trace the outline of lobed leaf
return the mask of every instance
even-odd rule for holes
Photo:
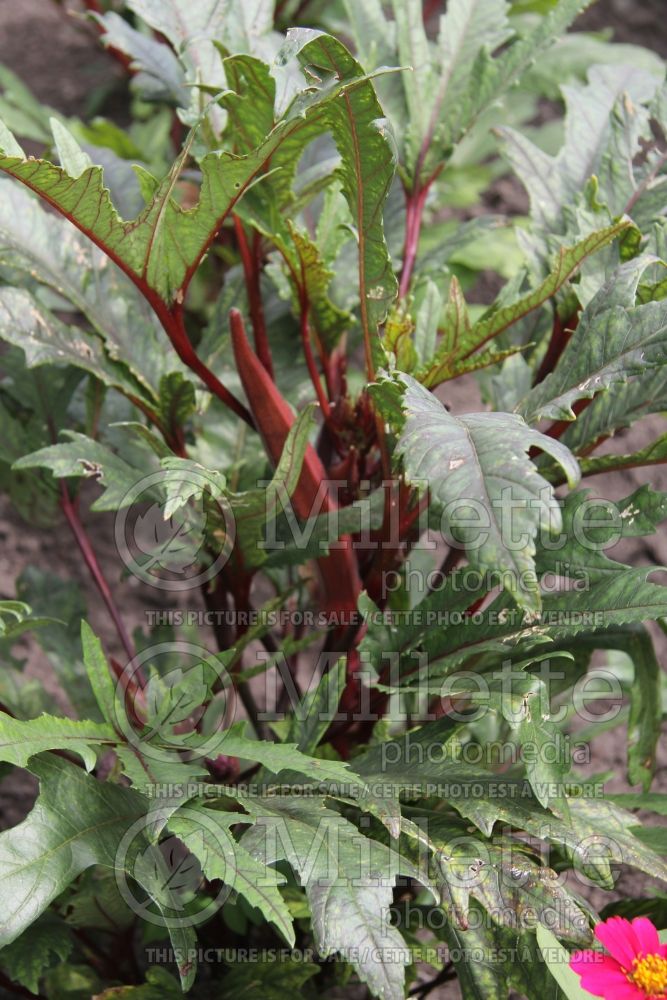
[[[534,571],[534,540],[540,525],[560,524],[560,511],[554,495],[527,455],[531,447],[537,447],[552,455],[564,468],[572,485],[578,477],[578,466],[571,453],[556,441],[530,429],[517,415],[498,413],[465,414],[459,417],[452,416],[434,396],[407,375],[395,374],[393,381],[386,379],[373,389],[373,395],[401,428],[395,454],[401,458],[407,479],[429,489],[432,499],[442,507],[444,519],[457,544],[465,547],[472,565],[491,572],[500,572],[504,585],[524,608],[537,612],[542,604]],[[503,515],[512,503],[518,514],[509,521]],[[503,449],[498,448],[498,440],[503,440]]]
[[[240,895],[252,906],[258,908],[266,920],[273,924],[290,946],[294,947],[295,937],[292,918],[278,887],[285,882],[285,878],[255,858],[240,844],[236,842],[229,832],[231,826],[250,822],[246,814],[232,813],[223,813],[219,810],[206,809],[201,803],[190,803],[169,819],[169,828],[200,861],[204,873],[209,880],[219,879]]]
[[[530,424],[544,418],[574,420],[573,404],[579,400],[592,397],[609,386],[663,365],[667,359],[667,302],[661,301],[634,305],[638,279],[648,263],[646,258],[640,258],[621,266],[617,273],[603,286],[581,315],[578,325],[553,371],[516,407]]]
[[[242,836],[241,843],[254,857],[266,864],[286,859],[305,888],[311,913],[316,946],[323,958],[340,952],[353,966],[374,995],[391,1000],[403,1000],[405,967],[409,960],[409,953],[401,934],[390,924],[388,910],[392,900],[392,887],[400,871],[419,876],[409,862],[378,841],[366,837],[349,822],[318,799],[303,800],[276,797],[242,802],[255,820],[254,826]]]
[[[514,302],[491,308],[489,314],[473,325],[470,321],[459,283],[453,278],[450,288],[450,298],[445,316],[446,324],[441,345],[428,365],[417,371],[416,378],[430,389],[449,378],[459,375],[467,360],[471,368],[480,365],[480,356],[476,353],[482,346],[552,298],[574,274],[585,259],[613,241],[631,224],[622,220],[583,239],[573,246],[560,249],[550,273],[537,288]],[[510,348],[503,352],[491,352],[491,356],[483,361],[484,366],[495,363],[517,348]]]
[[[83,760],[88,771],[94,769],[100,748],[114,744],[117,739],[115,732],[108,724],[76,720],[48,715],[42,715],[37,718],[25,721],[17,720],[4,713],[0,713],[0,760],[13,764],[19,767],[25,767],[31,757],[48,750],[66,750],[79,754]]]
[[[35,806],[22,823],[0,834],[0,883],[5,901],[5,913],[0,935],[0,947],[15,940],[79,874],[96,864],[115,869],[119,865],[121,841],[133,823],[141,822],[147,810],[147,800],[133,790],[109,783],[101,784],[74,765],[53,756],[46,755],[31,761],[30,770],[40,779],[41,789]],[[175,910],[169,889],[160,884],[159,874],[161,870],[156,858],[155,874],[148,873],[143,889],[168,913]],[[191,929],[174,924],[171,929],[172,945],[184,955],[192,952],[194,937]],[[187,989],[194,980],[195,964],[184,958],[179,967],[183,989]],[[139,835],[133,845],[135,851],[152,849],[145,836]],[[141,876],[134,865],[129,871],[135,879]],[[49,879],[44,878],[45,865],[48,865]],[[126,860],[130,865],[133,859],[131,853]]]

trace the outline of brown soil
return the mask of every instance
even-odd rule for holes
[[[122,74],[114,60],[90,44],[93,29],[52,0],[23,0],[19,3],[0,0],[0,60],[22,77],[41,100],[65,113],[97,110],[102,102],[123,92]],[[88,599],[91,621],[111,653],[122,653],[64,524],[52,530],[35,530],[20,519],[4,498],[0,498],[0,597],[13,596],[15,577],[28,565],[36,565],[80,582]],[[667,56],[667,20],[664,0],[601,0],[580,20],[580,27],[595,30],[613,26],[615,40],[644,44]],[[111,517],[86,516],[94,534],[95,548],[113,586],[121,612],[130,626],[146,624],[145,611],[175,606],[172,599],[135,581],[120,584]],[[667,490],[667,469],[659,467],[596,477],[589,484],[601,497],[622,498],[647,481],[658,489]],[[18,823],[29,807],[35,789],[24,773],[17,773],[0,786],[0,829]],[[595,772],[613,771],[613,790],[624,790],[625,749],[622,741],[612,732],[593,741]],[[618,434],[608,447],[610,451],[623,452],[640,448],[666,430],[663,416],[648,419],[629,431]],[[667,565],[667,533],[663,532],[624,549],[622,558],[646,565]],[[20,653],[28,658],[27,672],[41,678],[48,690],[58,697],[56,678],[35,646],[26,639]],[[448,399],[454,410],[471,410],[471,384],[453,387]],[[624,877],[618,887],[622,895],[634,896],[651,892],[644,879]],[[667,791],[667,749],[662,746],[655,790]],[[460,995],[456,986],[431,992],[430,997],[453,998]],[[517,191],[510,186],[506,192],[506,209],[510,210]],[[199,606],[190,593],[187,606]],[[614,555],[621,557],[620,547]]]

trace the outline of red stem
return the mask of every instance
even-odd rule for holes
[[[441,7],[441,0],[426,0],[423,17],[425,22],[429,21]]]
[[[242,384],[253,408],[253,414],[266,451],[274,465],[278,464],[289,432],[295,420],[294,413],[255,355],[247,339],[242,316],[233,308],[230,312],[230,323],[235,360]],[[326,610],[339,613],[356,612],[357,601],[361,586],[356,560],[349,536],[342,536],[339,540],[340,548],[331,547],[330,554],[317,560],[323,580]],[[338,505],[327,491],[327,473],[313,447],[309,444],[306,449],[299,482],[291,498],[296,515],[305,520],[312,515],[320,498],[322,512],[334,512]]]
[[[243,225],[239,217],[234,215],[233,220],[246,283],[250,313],[253,328],[256,353],[269,375],[273,378],[274,373],[263,307],[260,284],[260,259],[261,247],[258,234],[255,235],[252,253],[249,246]]]
[[[131,660],[135,657],[136,653],[132,642],[113,599],[111,591],[78,514],[76,506],[72,501],[64,481],[61,481],[61,506],[80,551],[112,619],[127,656]]]
[[[169,310],[159,297],[151,295],[150,302],[163,325],[173,347],[179,357],[204,383],[215,396],[250,426],[254,428],[254,421],[248,409],[226,388],[209,368],[199,358],[191,344],[185,328],[182,305],[175,306],[173,311]]]
[[[441,565],[439,572],[443,577],[447,576],[456,569],[463,557],[464,553],[462,549],[452,546],[447,553],[447,554]]]
[[[416,187],[414,191],[406,193],[406,231],[404,249],[403,264],[399,288],[399,298],[404,298],[409,290],[417,255],[423,216],[423,211],[431,181],[428,181],[423,188]]]
[[[326,420],[330,419],[331,413],[329,402],[323,387],[312,350],[308,317],[309,313],[309,302],[303,285],[300,291],[300,330],[303,349],[306,362],[312,383],[316,393],[320,407]]]
[[[301,0],[299,5],[291,17],[291,22],[296,23],[299,19],[305,12],[311,1],[312,0]]]
[[[136,272],[120,255],[105,244],[104,240],[74,216],[66,212],[48,193],[33,186],[28,179],[17,178],[82,232],[97,246],[129,277],[152,308],[162,325],[179,357],[204,383],[214,395],[252,428],[254,423],[248,410],[220,381],[200,359],[189,341],[183,318],[183,301],[191,279],[231,210],[232,204],[217,221],[200,253],[188,268],[172,308],[168,306],[155,289],[151,288],[143,275]],[[234,200],[233,205],[239,200],[253,178],[250,178],[245,185],[241,186]]]
[[[326,355],[320,341],[318,340],[319,353],[328,394],[328,399],[323,389],[311,345],[311,333],[308,317],[310,309],[304,265],[302,261],[300,279],[287,253],[283,253],[283,258],[289,270],[298,294],[300,310],[300,331],[304,354],[310,377],[321,408],[326,419],[330,418],[331,412],[329,403],[333,396],[333,388],[330,365],[330,360]]]
[[[576,327],[578,320],[577,315],[571,316],[564,320],[556,312],[551,338],[545,355],[535,378],[534,384],[539,384],[549,374],[553,371],[570,338]]]
[[[566,430],[573,425],[573,421],[556,421],[544,432],[549,436],[558,440]],[[572,409],[577,418],[583,410],[592,402],[593,397],[589,398],[581,399],[574,403]]]

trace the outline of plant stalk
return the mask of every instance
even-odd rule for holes
[[[79,516],[77,508],[70,496],[65,482],[61,480],[61,507],[84,560],[106,606],[128,659],[132,660],[137,655],[134,646],[116,605],[110,589]]]
[[[259,259],[260,245],[256,238],[251,252],[241,218],[234,214],[233,220],[246,283],[250,314],[253,328],[256,352],[269,375],[274,379],[274,373],[261,295]]]

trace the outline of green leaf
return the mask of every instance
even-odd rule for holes
[[[398,422],[401,429],[395,454],[401,457],[408,480],[430,490],[432,499],[442,506],[444,518],[456,544],[465,546],[471,564],[492,573],[500,573],[500,581],[524,608],[535,611],[542,605],[534,570],[535,537],[540,526],[547,528],[550,522],[560,524],[560,511],[554,496],[527,456],[530,447],[537,447],[552,455],[565,469],[572,485],[578,477],[577,465],[570,452],[557,442],[529,428],[517,415],[501,413],[467,414],[453,417],[434,396],[407,375],[396,374],[393,381],[385,379],[372,391],[383,409],[402,412]],[[511,526],[503,522],[502,512],[511,501],[519,513]],[[503,440],[503,449],[498,448],[498,440]]]
[[[55,117],[50,119],[50,124],[59,161],[68,174],[75,178],[77,178],[92,165],[89,155],[83,151],[71,132]]]
[[[116,742],[116,736],[110,725],[87,721],[81,721],[47,715],[26,721],[17,720],[4,713],[0,713],[0,759],[20,767],[25,767],[32,756],[47,750],[66,750],[79,754],[89,772],[95,767],[97,756],[96,749]]]
[[[602,180],[602,201],[608,201],[611,216],[622,214],[632,191],[632,161],[639,150],[639,139],[648,123],[648,117],[641,105],[653,98],[659,82],[650,74],[629,64],[625,66],[595,66],[590,69],[588,84],[574,83],[561,88],[567,105],[565,142],[556,157],[551,157],[514,130],[506,128],[499,130],[506,143],[506,155],[530,195],[532,217],[540,228],[551,232],[562,231],[562,208],[574,201],[580,194],[591,176],[596,175]],[[626,169],[620,151],[612,149],[613,123],[612,112],[625,101],[634,118],[628,129],[626,144],[630,170]],[[606,181],[605,172],[613,169],[618,187],[616,192]],[[609,161],[604,173],[603,166],[608,157]],[[618,162],[613,164],[612,153]]]
[[[469,661],[477,664],[481,654],[492,654],[494,659],[511,657],[514,648],[524,651],[530,646],[542,651],[542,643],[548,640],[570,640],[577,636],[592,636],[604,647],[606,630],[667,616],[667,588],[647,581],[652,569],[626,569],[591,586],[585,593],[585,604],[581,592],[572,588],[544,594],[541,615],[518,608],[507,594],[499,595],[476,622],[462,613],[474,602],[489,592],[493,582],[484,583],[473,593],[462,587],[444,587],[416,607],[415,619],[398,629],[391,629],[383,638],[383,630],[376,625],[371,634],[372,645],[399,651],[399,665],[407,676],[399,675],[400,687],[421,689],[431,683],[433,692],[442,691],[442,678]],[[446,628],[433,626],[446,624]]]
[[[441,875],[440,889],[441,901],[450,921],[462,929],[467,927],[471,899],[477,900],[495,923],[520,931],[533,930],[540,920],[548,922],[563,936],[581,945],[590,944],[590,931],[587,917],[564,886],[558,883],[557,875],[552,869],[541,865],[527,853],[519,854],[516,843],[508,841],[489,842],[470,834],[465,827],[448,817],[427,810],[422,813],[429,837],[438,850],[436,863]]]
[[[165,101],[182,108],[186,108],[190,105],[191,96],[185,84],[185,74],[170,47],[147,34],[137,31],[123,18],[112,11],[102,16],[93,15],[103,31],[102,40],[106,46],[124,53],[130,57],[130,68],[135,72],[131,82],[132,89],[140,94],[144,100]]]
[[[299,705],[295,706],[290,717],[290,726],[287,740],[296,740],[299,750],[308,753],[314,753],[336,713],[346,682],[346,660],[342,656],[339,661],[321,677],[317,686],[303,697]]]
[[[489,837],[497,824],[508,829],[518,828],[561,849],[578,870],[604,888],[611,889],[614,884],[612,865],[620,863],[637,869],[665,882],[667,878],[667,866],[661,858],[635,837],[636,817],[606,800],[578,798],[569,798],[569,819],[565,821],[542,809],[525,794],[508,794],[492,800],[488,797],[473,800],[463,791],[451,803],[458,813],[471,821]]]
[[[116,685],[113,680],[110,666],[104,654],[100,640],[96,637],[88,623],[84,619],[81,623],[81,640],[83,652],[83,657],[86,673],[102,717],[108,725],[116,727],[118,721],[116,700],[117,694]]]
[[[230,5],[219,0],[205,0],[194,7],[183,0],[168,0],[164,4],[153,0],[129,0],[128,7],[153,29],[169,41],[179,56],[184,70],[186,83],[191,86],[191,98],[185,102],[188,107],[187,112],[180,111],[181,117],[189,125],[195,125],[207,103],[201,85],[212,86],[218,91],[224,90],[225,76],[214,39],[227,42],[228,38],[227,26],[232,17],[228,9]],[[220,132],[224,124],[224,113],[212,103],[208,109],[207,117],[214,135]],[[175,74],[175,68],[170,64],[170,75]]]
[[[658,525],[667,519],[667,495],[653,490],[646,484],[624,500],[615,502],[592,497],[589,490],[580,490],[569,494],[562,502],[562,530],[539,538],[535,565],[540,574],[552,573],[558,576],[565,575],[595,583],[627,569],[626,565],[607,556],[605,550],[615,545],[621,538],[646,536],[654,533]]]
[[[326,265],[315,242],[304,232],[296,228],[288,218],[287,225],[294,245],[296,266],[289,269],[297,288],[297,299],[299,286],[303,288],[312,313],[314,327],[328,351],[333,350],[342,333],[351,322],[350,314],[334,305],[328,295],[329,287],[335,273]]]
[[[203,0],[194,7],[185,0],[129,0],[128,6],[153,28],[167,37],[177,51],[183,53],[185,63],[198,73],[201,80],[208,84],[216,82],[210,78],[211,69],[209,45],[213,48],[211,39],[218,39],[228,50],[236,52],[252,52],[262,39],[273,27],[275,0]]]
[[[269,523],[277,517],[281,508],[291,497],[298,485],[311,431],[314,425],[314,404],[302,410],[290,429],[279,461],[272,478],[265,489],[259,488],[228,497],[233,515],[236,531],[236,541],[248,566],[261,566],[271,554],[262,543]]]
[[[551,974],[568,1000],[589,1000],[591,994],[581,988],[579,978],[574,971],[569,968],[570,956],[552,932],[541,924],[537,929],[537,942],[542,958]]]
[[[80,433],[68,431],[66,435],[71,441],[50,446],[25,456],[13,464],[16,469],[22,469],[43,467],[50,469],[56,478],[79,477],[94,478],[104,487],[104,491],[90,507],[94,510],[117,510],[133,501],[129,492],[145,476],[145,472],[130,465],[105,446]]]
[[[198,208],[186,214],[174,201],[173,195],[187,152],[187,147],[169,174],[157,187],[152,201],[134,221],[125,223],[119,216],[104,185],[102,168],[94,166],[75,177],[45,160],[29,160],[7,155],[0,157],[0,168],[27,185],[72,222],[137,282],[153,289],[170,305],[189,277],[189,272],[203,256],[212,235],[218,229],[251,173],[244,163],[229,164],[223,176],[220,171],[223,154],[212,154],[202,164],[205,179]],[[213,206],[214,199],[217,203],[217,214]]]
[[[605,284],[582,314],[578,325],[553,371],[520,404],[519,410],[530,424],[541,419],[574,420],[573,404],[578,400],[592,397],[613,383],[626,381],[631,377],[664,364],[667,359],[667,302],[655,302],[634,306],[634,298],[639,277],[647,265],[647,259],[638,259],[622,266],[610,281]]]
[[[389,126],[371,84],[367,83],[362,88],[344,88],[342,100],[327,103],[327,122],[341,157],[341,164],[338,172],[344,194],[350,209],[357,236],[361,327],[367,344],[371,344],[397,290],[397,282],[385,240],[382,210],[396,169],[396,152]],[[303,29],[289,33],[295,51],[307,52],[309,62],[317,69],[343,80],[352,80],[361,74],[361,68],[340,43],[328,36]]]
[[[149,795],[161,781],[178,785],[203,779],[208,774],[201,756],[188,761],[175,757],[180,736],[169,742],[166,753],[143,740],[130,724],[122,686],[115,683],[101,644],[86,622],[81,621],[81,635],[86,673],[102,717],[114,731],[116,742],[115,750],[121,767],[137,791],[145,791]],[[182,671],[172,671],[161,684],[161,678],[152,678],[153,684],[147,696],[167,693],[162,718],[172,712],[178,715],[179,692],[170,690],[169,680],[176,683],[182,679]],[[187,681],[197,686],[203,672],[187,671],[185,690],[187,699]],[[156,741],[162,731],[159,723]],[[156,705],[149,702],[149,709],[156,709]],[[157,706],[157,715],[162,706]]]
[[[656,464],[662,464],[667,462],[667,433],[653,442],[636,452],[624,455],[608,454],[603,456],[586,458],[581,459],[580,465],[583,476],[591,476],[606,472],[627,469]]]
[[[52,109],[38,101],[31,91],[21,79],[5,65],[0,65],[0,86],[2,93],[0,100],[0,117],[12,131],[21,136],[39,143],[48,143],[50,139],[49,119],[52,113]],[[4,133],[0,126],[0,136]]]
[[[635,809],[643,809],[663,816],[667,815],[667,796],[661,793],[656,793],[631,792],[615,794],[609,796],[610,801],[628,810]]]
[[[167,340],[154,314],[128,279],[116,268],[105,266],[105,256],[64,219],[44,209],[36,197],[7,177],[0,180],[0,260],[18,280],[21,276],[30,281],[32,294],[26,288],[0,288],[0,337],[24,349],[29,367],[50,363],[69,363],[92,373],[107,384],[154,407],[160,376],[179,369],[181,364],[175,354],[164,350]],[[60,318],[44,304],[44,289],[57,293]],[[63,315],[67,311],[84,316],[87,326],[68,326]]]
[[[159,384],[159,399],[158,414],[162,427],[172,431],[181,429],[190,416],[195,412],[196,407],[195,388],[192,382],[185,378],[181,372],[173,372],[162,377]]]
[[[226,134],[235,152],[247,153],[260,144],[273,127],[276,97],[276,82],[267,64],[249,55],[232,54],[222,60],[228,89],[219,98],[219,102],[225,109],[228,115]],[[221,52],[226,52],[220,43]]]
[[[183,995],[178,983],[165,969],[157,967],[146,970],[146,982],[139,986],[130,986],[112,987],[96,995],[95,1000],[123,1000],[123,998],[130,998],[130,1000],[180,1000]]]
[[[86,605],[78,585],[53,573],[42,571],[33,566],[27,566],[17,580],[17,594],[29,603],[38,613],[50,610],[58,621],[37,631],[34,637],[48,659],[77,715],[83,718],[92,718],[98,721],[95,704],[85,678],[85,674],[81,660],[80,632],[82,619],[87,614]],[[40,703],[36,711],[28,714],[36,715],[45,710],[53,709],[53,700]]]
[[[292,510],[286,508],[284,513],[278,516],[275,525],[271,525],[271,532],[275,531],[266,550],[266,567],[274,567],[301,564],[307,559],[318,558],[329,553],[332,544],[342,536],[381,528],[384,514],[384,490],[378,489],[368,496],[331,513],[322,513],[300,522]]]
[[[429,126],[420,147],[427,150],[420,167],[427,178],[479,118],[482,113],[502,96],[526,71],[543,50],[547,48],[561,35],[588,4],[588,0],[562,0],[555,9],[537,21],[533,29],[520,36],[511,37],[506,18],[507,3],[501,0],[453,0],[440,23],[440,30],[434,61],[438,76],[438,82],[429,102],[430,111]],[[419,149],[413,141],[409,149],[408,163],[414,167]],[[491,51],[500,47],[500,53],[493,58]]]
[[[60,996],[64,1000],[86,1000],[103,989],[105,984],[98,974],[88,965],[69,963],[61,963],[48,971],[45,977],[44,988],[48,994]]]
[[[462,362],[469,360],[472,364],[478,357],[475,353],[488,341],[498,335],[552,298],[573,275],[585,259],[610,243],[631,224],[627,221],[623,221],[593,233],[572,247],[561,247],[549,275],[536,289],[514,302],[490,308],[489,314],[473,325],[467,317],[467,308],[457,281],[453,278],[450,290],[450,301],[446,315],[447,325],[444,330],[442,343],[429,363],[416,373],[418,380],[430,388],[460,373]],[[501,359],[500,353],[483,363],[487,365]]]
[[[517,934],[502,928],[491,927],[483,910],[476,903],[473,907],[475,919],[470,929],[462,930],[450,923],[444,927],[444,938],[451,951],[452,959],[464,1000],[504,1000],[515,993],[523,997],[539,997],[545,1000],[562,1000],[562,995],[537,955],[534,933]],[[505,960],[499,961],[501,955]]]
[[[635,377],[624,383],[615,383],[597,395],[571,425],[565,431],[560,439],[576,454],[630,424],[646,415],[667,409],[667,369],[663,367],[657,369],[651,369],[641,376]]]
[[[568,817],[567,804],[564,792],[565,776],[569,773],[571,765],[570,755],[559,727],[549,719],[549,692],[546,685],[539,677],[532,675],[515,677],[512,673],[505,677],[501,674],[499,678],[490,680],[488,693],[479,699],[473,694],[471,698],[473,704],[480,700],[491,709],[499,712],[508,724],[519,746],[532,748],[525,762],[527,776],[536,798],[542,806]]]
[[[309,961],[295,962],[278,962],[267,960],[260,960],[251,964],[243,961],[233,963],[223,982],[224,991],[238,1000],[283,1000],[287,996],[293,995],[308,998],[318,995],[316,987],[310,988],[309,980],[318,974],[320,966]]]
[[[280,744],[252,739],[245,735],[247,724],[241,721],[224,730],[219,730],[217,742],[209,739],[207,746],[210,754],[222,754],[260,763],[274,773],[293,771],[317,783],[329,781],[348,785],[358,783],[347,764],[315,758],[301,752],[293,742]],[[188,671],[187,681],[197,689],[191,692],[183,688],[180,671],[175,670],[172,677],[155,678],[152,689],[147,690],[146,697],[155,714],[155,718],[177,722],[188,714],[196,700],[199,705],[207,690],[198,671]],[[116,729],[122,707],[116,704],[117,692],[99,641],[86,623],[82,623],[82,637],[86,667],[95,695],[104,718]],[[139,744],[131,749],[118,747],[125,768],[131,767],[131,778],[141,787],[152,774],[158,779],[161,774],[168,772],[169,780],[178,781],[178,762],[166,763],[166,772],[160,766],[159,747],[157,759],[151,752],[151,747],[146,744],[146,763],[139,762],[143,746]],[[197,733],[174,738],[179,747],[196,751],[199,737]],[[189,777],[183,769],[180,780],[185,781]]]
[[[166,496],[166,502],[163,508],[163,516],[166,521],[191,500],[203,502],[205,496],[211,496],[214,501],[225,495],[226,480],[222,473],[208,469],[189,459],[172,456],[162,459],[161,465],[166,474],[162,483]]]
[[[135,220],[123,221],[112,204],[100,167],[91,167],[75,178],[47,161],[20,157],[14,145],[8,153],[9,138],[3,138],[6,155],[0,157],[0,169],[24,183],[70,220],[130,276],[142,290],[153,292],[168,307],[180,302],[192,276],[216,234],[240,198],[263,173],[269,160],[273,171],[282,168],[281,186],[288,189],[301,153],[310,140],[330,129],[342,156],[341,179],[355,221],[359,244],[359,272],[363,329],[373,334],[395,292],[395,280],[383,234],[382,206],[394,172],[394,153],[373,87],[341,43],[328,36],[303,29],[292,32],[277,62],[281,67],[293,61],[327,73],[322,87],[302,93],[258,148],[246,157],[235,157],[227,152],[210,152],[201,159],[202,182],[199,203],[185,212],[175,200],[176,188],[194,137],[193,133],[167,176],[156,187],[151,201]],[[179,33],[177,10],[173,8],[173,32]],[[193,31],[193,18],[188,18],[189,31]],[[143,1],[141,13],[147,15]]]
[[[132,790],[107,782],[103,786],[79,768],[54,756],[44,756],[31,762],[30,769],[40,780],[40,794],[31,812],[22,823],[0,834],[0,883],[5,901],[5,913],[0,935],[0,947],[13,942],[80,873],[95,864],[116,869],[119,863],[119,848],[123,838],[134,822],[142,820],[147,808],[147,800]],[[169,891],[159,884],[159,877],[147,868],[144,888],[163,910],[175,912]],[[195,942],[191,929],[173,925],[171,933],[173,946],[189,953]],[[195,976],[194,964],[183,961],[179,969],[183,988],[188,988]],[[150,848],[145,838],[137,836],[135,850]],[[135,879],[140,879],[142,872],[134,865],[130,872]],[[46,864],[50,877],[43,878]]]
[[[280,744],[252,739],[245,736],[246,722],[237,722],[228,729],[220,733],[220,742],[216,748],[219,753],[260,763],[277,775],[282,770],[296,771],[316,782],[330,781],[349,785],[355,783],[355,777],[346,763],[311,757],[297,749],[296,744]]]
[[[664,617],[666,613],[667,588],[650,582],[647,578],[653,570],[645,567],[625,571],[591,586],[586,593],[585,609],[581,608],[582,602],[581,595],[572,591],[565,591],[545,596],[543,612],[543,623],[549,626],[549,634],[555,638],[568,636],[592,627],[603,629],[612,626],[631,624]]]
[[[416,78],[414,82],[406,75],[404,83],[410,111],[410,126],[408,136],[408,167],[412,170],[428,150],[429,141],[454,127],[460,136],[466,128],[465,117],[466,104],[473,115],[474,92],[476,62],[482,53],[491,52],[505,42],[512,34],[507,18],[507,0],[453,0],[440,20],[439,35],[433,59],[429,50],[423,25],[421,4],[413,3],[411,23],[402,15],[400,3],[394,3],[401,60],[415,67]],[[460,116],[456,127],[453,121],[455,114]]]
[[[360,808],[366,809],[381,820],[393,837],[398,837],[402,829],[400,800],[404,797],[414,799],[417,795],[432,796],[434,782],[446,782],[488,781],[489,773],[479,768],[464,765],[454,759],[447,744],[456,737],[456,725],[448,717],[424,725],[404,736],[380,743],[355,757],[352,769],[366,782],[360,793],[355,791],[355,799]],[[428,749],[438,745],[438,750],[435,754]]]
[[[190,803],[169,819],[169,828],[198,859],[208,880],[220,879],[242,896],[252,906],[258,908],[266,920],[272,923],[291,947],[295,945],[295,935],[289,910],[280,893],[278,886],[285,882],[285,878],[254,858],[245,848],[236,842],[229,832],[231,826],[249,822],[248,816],[237,813],[224,813],[219,810],[208,809],[198,803]]]
[[[64,963],[71,953],[74,943],[70,928],[55,914],[47,912],[39,918],[21,935],[0,951],[0,965],[12,980],[26,987],[31,993],[38,994],[40,981],[46,970],[52,966],[55,960]]]
[[[68,896],[66,919],[68,924],[76,928],[84,928],[115,932],[128,928],[134,923],[135,915],[122,897],[118,887],[115,874],[112,870],[100,867],[95,867],[84,872]]]
[[[438,331],[444,305],[442,294],[438,286],[431,278],[427,278],[425,282],[414,291],[416,299],[414,345],[419,362],[424,365],[435,355]]]
[[[101,993],[96,994],[95,1000],[120,1000],[124,997],[129,997],[133,1000],[179,1000],[183,996],[183,992],[177,982],[167,971],[157,966],[146,971],[146,982],[139,986],[113,986]]]
[[[505,1000],[508,994],[507,976],[505,968],[499,964],[485,960],[486,953],[491,951],[495,943],[494,933],[481,924],[473,930],[465,931],[451,924],[446,925],[445,936],[448,946],[455,958],[454,964],[463,1000]],[[473,950],[478,960],[474,962],[466,960]],[[483,911],[477,910],[481,917]]]
[[[641,784],[645,792],[649,790],[656,767],[657,744],[660,738],[662,721],[662,672],[651,636],[643,627],[637,627],[632,632],[628,631],[627,639],[622,647],[632,660],[634,668],[634,682],[631,687],[630,714],[628,722],[628,780],[631,785]]]
[[[523,296],[516,302],[504,305],[497,309],[491,308],[490,315],[473,326],[466,349],[476,349],[492,337],[496,336],[554,296],[573,275],[585,259],[611,243],[631,225],[626,219],[591,234],[572,246],[560,248],[548,277],[533,291]]]
[[[110,358],[103,342],[99,337],[85,333],[76,327],[68,326],[38,303],[34,297],[25,289],[2,287],[0,291],[0,339],[24,350],[28,367],[69,363],[93,375],[104,383],[128,395],[146,398],[149,405],[154,402],[151,393],[134,379],[126,366]]]
[[[637,897],[612,902],[602,909],[600,916],[604,919],[617,915],[632,919],[637,916],[644,916],[651,920],[656,927],[664,927],[667,923],[667,896],[663,893],[652,893],[651,897]]]
[[[345,819],[325,806],[323,801],[311,797],[308,801],[275,797],[243,801],[255,820],[255,825],[242,836],[241,843],[254,857],[266,864],[286,859],[305,887],[312,916],[313,930],[318,951],[324,958],[339,952],[351,963],[373,994],[391,1000],[404,1000],[404,966],[409,960],[409,952],[400,934],[389,922],[388,909],[392,900],[392,887],[400,870],[416,874],[407,861],[377,841],[367,838]],[[389,961],[382,961],[383,954],[391,956]]]
[[[412,154],[409,166],[413,165],[429,129],[429,122],[435,87],[434,68],[431,64],[431,52],[424,25],[421,0],[391,0],[396,26],[396,39],[400,64],[408,68],[402,75],[402,81],[405,93],[407,110],[408,133],[407,137],[408,149]],[[484,24],[484,20],[480,18],[480,24]]]
[[[25,632],[58,623],[58,619],[33,615],[30,606],[23,601],[13,600],[0,600],[0,639],[13,641]]]

